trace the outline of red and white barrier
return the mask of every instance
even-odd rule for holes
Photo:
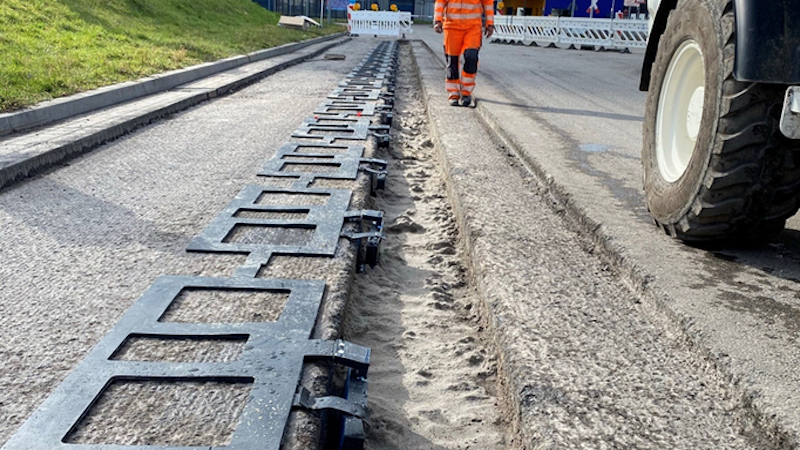
[[[375,11],[354,11],[348,8],[348,30],[351,35],[367,35],[397,37],[412,33],[412,21],[410,12]]]

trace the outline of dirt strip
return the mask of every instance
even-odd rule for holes
[[[481,303],[468,276],[459,234],[445,192],[444,181],[429,134],[428,122],[413,65],[410,46],[405,44],[401,51],[393,141],[389,156],[389,176],[386,193],[374,199],[374,207],[386,212],[388,238],[382,249],[381,264],[369,274],[355,278],[345,320],[345,338],[373,349],[370,373],[370,427],[367,442],[367,449],[509,449],[510,437],[504,433],[509,427],[498,394],[500,382],[497,372],[497,358]]]

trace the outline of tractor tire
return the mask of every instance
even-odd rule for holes
[[[654,222],[670,235],[687,242],[743,240],[764,240],[784,229],[786,219],[797,213],[800,188],[800,142],[787,139],[779,132],[779,119],[786,86],[735,81],[733,77],[735,49],[733,0],[681,0],[671,13],[653,65],[646,106],[642,154],[646,203]]]

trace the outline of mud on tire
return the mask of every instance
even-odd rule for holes
[[[797,212],[800,187],[800,142],[787,139],[781,135],[778,125],[785,86],[738,82],[733,77],[735,46],[735,27],[732,0],[681,0],[669,18],[666,30],[659,43],[658,54],[653,64],[645,115],[643,150],[644,180],[647,205],[655,222],[669,234],[685,241],[708,241],[738,239],[762,239],[783,230],[786,219]],[[659,166],[657,142],[659,138],[659,101],[673,101],[669,98],[661,99],[671,62],[679,50],[693,40],[702,52],[704,83],[702,116],[691,156],[677,166],[686,170],[669,173]],[[661,133],[675,132],[664,128],[662,120]]]

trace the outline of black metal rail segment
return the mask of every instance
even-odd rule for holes
[[[371,349],[339,340],[311,340],[325,291],[324,280],[262,279],[255,277],[273,255],[334,257],[341,236],[356,242],[359,267],[377,264],[383,232],[383,212],[366,210],[349,210],[352,190],[313,188],[316,179],[355,180],[362,171],[369,177],[371,193],[384,188],[387,162],[364,158],[365,142],[374,137],[377,148],[388,146],[392,112],[398,44],[394,42],[382,42],[365,58],[292,135],[293,141],[286,144],[258,171],[259,176],[296,178],[292,187],[246,186],[188,247],[188,251],[248,253],[247,261],[229,278],[165,276],[158,278],[93,350],[76,367],[6,443],[2,450],[198,450],[210,447],[91,444],[67,443],[69,437],[114,382],[149,381],[174,382],[210,382],[249,383],[251,390],[229,444],[222,448],[237,450],[279,450],[292,408],[334,412],[328,447],[349,450],[364,448],[364,422],[367,417],[367,377]],[[163,320],[182,293],[189,291],[230,291],[289,295],[277,321],[261,323],[188,323]],[[132,339],[245,340],[242,353],[232,362],[177,362],[126,360],[115,357]],[[348,368],[342,396],[315,397],[299,384],[305,362],[323,360]],[[260,239],[236,241],[237,229],[261,230]],[[263,201],[270,196],[280,196],[281,202]]]
[[[64,438],[98,400],[106,388],[116,381],[170,381],[179,382],[212,381],[245,382],[251,384],[251,390],[232,440],[226,448],[233,449],[279,448],[283,432],[283,426],[292,407],[296,387],[304,361],[308,359],[324,359],[355,368],[358,376],[365,377],[369,363],[369,349],[341,341],[322,341],[309,339],[325,287],[322,281],[239,279],[184,277],[160,277],[126,313],[111,331],[69,375],[5,446],[10,449],[53,450],[59,449],[96,450],[98,445],[65,443]],[[163,322],[159,321],[181,292],[188,289],[199,290],[239,290],[290,293],[287,303],[277,322],[265,323],[203,324]],[[235,337],[246,340],[247,344],[237,361],[222,363],[175,363],[115,360],[114,355],[133,337],[164,339],[223,339]],[[152,446],[114,446],[129,449],[152,449]]]

